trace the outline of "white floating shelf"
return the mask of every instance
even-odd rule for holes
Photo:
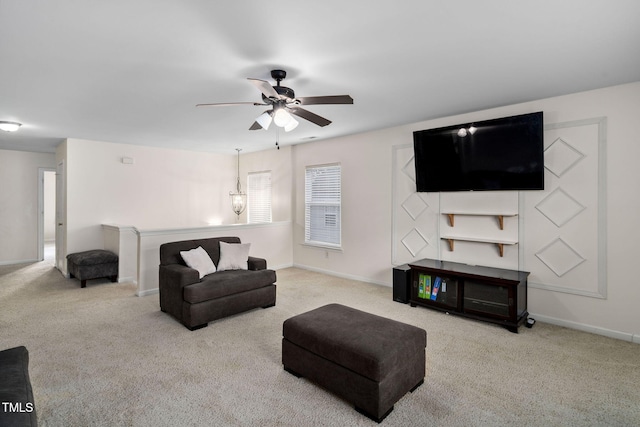
[[[503,257],[504,253],[504,245],[515,245],[519,242],[515,240],[503,239],[497,239],[477,237],[457,236],[444,235],[440,238],[448,241],[450,250],[454,252],[454,241],[463,241],[485,243],[495,244],[498,246],[500,257]]]
[[[497,217],[499,223],[499,227],[502,231],[504,228],[504,217],[514,217],[518,215],[517,213],[492,212],[441,212],[441,214],[448,216],[450,225],[452,227],[454,227],[454,221],[455,215],[474,216],[492,216]]]

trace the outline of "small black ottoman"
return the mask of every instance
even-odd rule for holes
[[[113,282],[117,281],[118,271],[118,257],[115,253],[105,250],[91,250],[67,255],[67,265],[70,276],[78,278],[81,282],[81,287],[85,289],[87,280],[99,278],[108,278]]]
[[[285,370],[299,377],[305,377],[354,404],[356,410],[380,423],[393,409],[394,404],[409,391],[413,391],[423,383],[425,374],[426,331],[420,328],[337,304],[330,304],[288,319],[283,324],[282,359]]]

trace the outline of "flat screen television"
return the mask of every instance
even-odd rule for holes
[[[527,114],[413,132],[417,192],[427,192],[502,190],[544,190],[543,127],[543,112]]]

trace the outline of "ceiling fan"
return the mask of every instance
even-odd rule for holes
[[[300,117],[322,127],[329,125],[331,121],[299,106],[303,105],[334,104],[353,104],[353,99],[348,95],[319,96],[305,97],[295,97],[294,90],[279,84],[286,76],[286,70],[271,70],[271,77],[278,83],[273,87],[268,81],[252,78],[247,78],[262,94],[262,103],[256,102],[244,102],[197,104],[197,107],[204,106],[225,106],[242,105],[271,106],[272,108],[265,111],[260,115],[249,129],[251,130],[268,129],[272,122],[277,126],[282,127],[287,132],[297,128],[298,122],[292,115]]]

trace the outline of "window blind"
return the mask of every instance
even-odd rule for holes
[[[340,247],[341,243],[341,165],[327,165],[321,166],[307,167],[305,173],[305,243]]]
[[[247,187],[248,208],[247,219],[248,223],[253,223],[272,222],[271,195],[271,171],[266,172],[250,173],[247,179]]]

